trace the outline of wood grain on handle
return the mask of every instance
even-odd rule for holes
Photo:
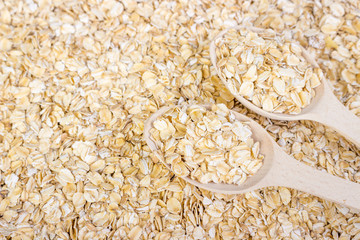
[[[360,147],[360,118],[358,117],[345,107],[335,96],[332,92],[332,90],[328,84],[325,79],[324,84],[324,89],[323,96],[319,99],[319,103],[315,105],[310,114],[308,114],[308,119],[317,121],[336,130],[340,134],[359,147]]]
[[[360,209],[360,184],[343,179],[330,174],[324,171],[320,171],[314,168],[304,164],[291,157],[277,147],[275,155],[274,164],[268,175],[265,178],[263,183],[264,185],[281,186],[287,187],[303,191],[330,201],[344,205],[353,209]]]

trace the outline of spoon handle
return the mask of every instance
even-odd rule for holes
[[[317,105],[309,119],[317,121],[332,128],[356,145],[360,148],[360,118],[358,117],[350,111],[336,98],[327,82],[324,82],[324,94]]]
[[[360,184],[352,182],[330,174],[324,171],[321,171],[300,162],[288,155],[279,148],[275,153],[274,164],[267,177],[269,185],[276,186],[282,186],[291,188],[306,192],[333,202],[341,204],[354,209],[360,210]]]

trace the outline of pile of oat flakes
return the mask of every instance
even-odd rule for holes
[[[252,113],[242,107],[223,86],[210,63],[209,54],[209,43],[221,29],[243,23],[291,34],[315,56],[339,99],[360,117],[360,14],[358,1],[303,0],[216,1],[133,1],[98,0],[78,1],[14,0],[0,1],[0,239],[224,239],[360,239],[360,215],[348,209],[305,193],[285,188],[269,188],[240,195],[221,195],[202,190],[187,184],[170,172],[159,162],[153,161],[152,154],[142,138],[144,121],[161,106],[183,103],[203,102],[224,103],[228,108],[247,114],[265,127],[283,149],[299,160],[340,177],[360,183],[360,151],[334,131],[314,122],[307,121],[287,122],[269,120]]]
[[[255,140],[252,136],[252,130],[248,122],[237,119],[233,112],[228,109],[224,104],[214,104],[207,106],[191,105],[182,107],[178,106],[170,108],[154,121],[149,131],[151,140],[157,147],[157,158],[167,165],[176,176],[183,177],[188,177],[201,183],[221,183],[241,185],[250,177],[256,173],[262,166],[264,157],[260,152],[260,143]],[[145,122],[144,132],[147,129]]]
[[[309,61],[302,56],[303,51],[298,43],[292,39],[287,39],[280,34],[276,35],[267,31],[254,32],[249,29],[241,28],[243,29],[230,29],[221,37],[216,39],[215,44],[215,49],[217,61],[216,65],[219,76],[227,86],[230,92],[235,96],[241,96],[249,100],[256,106],[261,108],[266,111],[272,112],[296,114],[300,113],[302,108],[308,106],[315,95],[315,88],[321,84],[322,71],[318,68],[313,67]]]

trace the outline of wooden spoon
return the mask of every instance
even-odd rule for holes
[[[237,100],[241,102],[244,106],[260,115],[273,119],[282,120],[313,120],[323,124],[332,128],[358,146],[360,146],[360,118],[355,115],[351,112],[336,98],[326,80],[321,79],[321,85],[315,88],[316,95],[308,106],[302,109],[301,113],[297,114],[285,114],[268,112],[258,107],[240,95],[231,91],[226,80],[223,78],[217,65],[216,48],[215,43],[216,39],[221,38],[225,33],[231,29],[241,30],[242,29],[248,29],[255,32],[261,33],[269,30],[252,27],[242,26],[239,26],[230,28],[220,32],[210,44],[210,53],[211,61],[218,75],[224,84]],[[315,67],[319,67],[315,60],[314,60],[304,48],[302,48],[302,52],[305,59]]]
[[[188,177],[181,177],[186,181],[198,187],[214,192],[229,194],[239,194],[266,187],[275,186],[282,186],[291,188],[306,192],[322,198],[328,200],[356,209],[360,209],[360,184],[355,183],[332,175],[324,171],[320,171],[313,168],[298,161],[287,154],[278,146],[263,127],[246,116],[234,111],[230,111],[235,115],[236,119],[248,123],[252,130],[254,141],[260,142],[260,153],[264,155],[264,159],[263,166],[254,175],[250,177],[241,185],[208,183],[208,184],[201,183]],[[153,122],[172,107],[163,107],[155,113],[145,122],[144,129],[144,139],[153,152],[159,152],[158,148],[151,136],[149,131],[153,126]],[[171,170],[170,165],[161,160],[166,167]],[[201,105],[208,109],[212,108],[207,105]]]

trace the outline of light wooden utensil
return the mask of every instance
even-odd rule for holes
[[[221,38],[225,33],[231,29],[248,29],[260,33],[268,30],[253,27],[241,26],[236,27],[230,28],[220,32],[210,44],[210,53],[211,61],[216,70],[217,73],[223,83],[235,97],[239,101],[246,107],[260,115],[273,119],[282,120],[311,120],[316,121],[332,128],[349,140],[358,146],[360,146],[360,118],[349,111],[334,95],[331,88],[325,79],[321,79],[321,85],[314,89],[316,94],[309,105],[303,109],[300,114],[291,114],[273,113],[265,111],[243,97],[241,95],[231,92],[227,82],[220,73],[220,70],[217,66],[216,48],[215,43],[216,39]],[[319,67],[317,63],[303,47],[302,52],[305,59],[315,67]]]
[[[229,194],[239,194],[266,187],[273,186],[282,186],[291,188],[306,192],[322,198],[328,200],[347,206],[351,208],[360,210],[360,184],[355,183],[332,175],[324,171],[319,171],[296,160],[284,152],[270,136],[264,128],[260,125],[246,116],[236,112],[231,111],[235,116],[237,120],[248,122],[252,130],[254,141],[260,142],[260,153],[264,155],[264,159],[263,166],[254,175],[250,177],[241,185],[225,184],[214,184],[216,183],[203,184],[188,177],[181,177],[186,181],[198,187],[214,192]],[[158,151],[158,147],[150,135],[150,130],[153,126],[153,122],[172,107],[163,107],[151,116],[146,122],[144,128],[144,139],[152,151]],[[170,171],[172,166],[162,161],[162,162]],[[211,106],[205,105],[209,110]]]

